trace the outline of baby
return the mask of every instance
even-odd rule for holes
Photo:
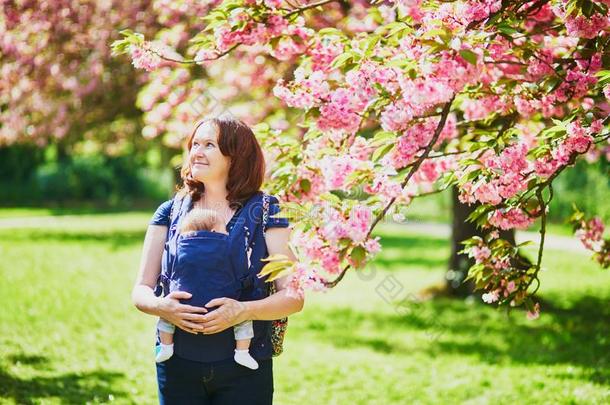
[[[227,234],[224,224],[219,219],[215,211],[211,210],[194,208],[185,216],[181,223],[179,231],[181,235],[202,230],[223,233]],[[250,342],[254,335],[252,321],[245,321],[234,326],[234,334],[236,341],[236,347],[234,357],[236,362],[246,367],[253,369],[258,369],[258,362],[250,355],[249,350]],[[156,350],[156,362],[162,362],[170,358],[173,354],[173,334],[175,330],[175,326],[164,319],[160,318],[157,325],[159,331],[160,343]]]

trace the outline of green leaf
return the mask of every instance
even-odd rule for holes
[[[412,68],[416,67],[417,63],[411,59],[398,57],[400,58],[393,59],[384,64],[389,67],[395,67],[403,69]]]
[[[262,261],[270,262],[273,261],[284,260],[288,260],[288,256],[283,254],[273,254],[271,255],[270,255],[265,258],[259,259]]]
[[[393,37],[398,34],[404,32],[402,31],[407,31],[407,33],[412,31],[410,27],[403,22],[395,22],[388,24],[382,28],[389,29],[389,31],[386,35],[389,37]]]
[[[341,199],[337,196],[334,194],[330,193],[327,193],[320,195],[319,198],[325,201],[330,202],[332,206],[339,206],[341,203]]]
[[[595,5],[589,0],[582,0],[581,10],[582,14],[589,18],[594,14],[595,9]]]
[[[368,35],[370,36],[365,40],[364,56],[370,56],[375,47],[379,41],[381,37],[379,35],[373,34],[372,35]]]
[[[482,171],[481,169],[476,169],[468,173],[459,180],[459,184],[464,184],[475,179],[481,175]]]
[[[485,204],[478,207],[467,217],[466,221],[471,222],[476,222],[487,214],[489,207],[489,205]]]
[[[458,179],[456,174],[452,171],[448,171],[443,173],[442,173],[438,180],[440,189],[445,189],[458,183]]]
[[[460,55],[468,62],[474,65],[476,65],[477,61],[477,54],[469,50],[463,49],[459,51]]]
[[[341,37],[345,36],[344,32],[336,28],[332,27],[327,27],[322,29],[321,28],[318,32],[319,36],[332,35],[336,35]]]
[[[422,36],[423,39],[428,39],[433,38],[437,36],[441,37],[447,34],[445,30],[440,28],[436,28],[436,29],[429,30],[425,32]]]
[[[570,16],[571,15],[576,12],[577,8],[579,5],[581,0],[569,0],[565,8],[566,12],[566,17]]]
[[[464,159],[459,161],[459,164],[462,166],[469,166],[474,165],[483,167],[484,166],[482,162],[480,160],[476,159],[468,158],[469,159]]]
[[[552,75],[545,81],[543,86],[546,92],[549,93],[553,92],[562,82],[563,80],[559,77],[556,75]]]
[[[518,30],[512,27],[505,22],[502,23],[497,25],[496,28],[501,32],[505,34],[510,36],[511,35],[519,32]]]
[[[336,69],[340,68],[348,62],[348,61],[353,59],[353,55],[350,51],[346,53],[341,54],[335,58],[331,64],[331,68]]]
[[[283,260],[278,261],[273,261],[265,265],[257,275],[260,278],[271,274],[280,272],[284,270],[293,265],[293,261]]]
[[[123,36],[123,39],[115,40],[111,45],[112,52],[112,56],[116,56],[127,53],[130,49],[131,45],[139,45],[144,42],[144,38],[143,34],[137,33],[129,29],[125,29],[118,32]]]
[[[474,236],[474,237],[469,238],[462,241],[460,243],[466,247],[469,247],[474,245],[478,245],[482,242],[482,238],[478,236]]]
[[[358,245],[353,248],[350,254],[350,257],[357,267],[361,267],[364,263],[366,258],[366,251],[363,247]]]
[[[302,190],[306,193],[308,193],[311,189],[311,183],[309,179],[301,179],[300,182],[300,186]]]
[[[528,241],[525,241],[516,245],[517,248],[531,245],[535,244],[535,242],[530,240],[526,240]]]
[[[394,147],[394,143],[389,143],[378,148],[374,151],[371,157],[372,161],[376,162],[388,153]]]
[[[610,71],[608,70],[604,70],[600,71],[595,74],[599,79],[598,83],[602,88],[606,85],[610,84]]]
[[[394,132],[386,131],[378,131],[374,136],[370,144],[370,146],[380,146],[386,144],[391,141],[393,141],[396,139],[396,135]]]
[[[275,280],[283,277],[293,273],[294,272],[294,268],[291,264],[291,266],[284,268],[283,270],[277,271],[271,274],[265,281],[267,282],[271,282]]]
[[[268,132],[270,128],[269,124],[265,122],[261,122],[252,127],[253,132],[256,134],[261,133]]]

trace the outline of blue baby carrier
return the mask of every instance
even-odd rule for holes
[[[264,240],[256,247],[255,235],[263,235],[258,227],[262,226],[262,205],[263,193],[257,192],[247,200],[241,209],[235,214],[234,223],[228,234],[201,230],[181,235],[178,231],[178,226],[181,220],[193,207],[190,195],[174,197],[171,212],[167,238],[163,254],[159,288],[156,293],[166,295],[175,290],[186,291],[192,294],[191,299],[181,300],[181,303],[201,307],[214,298],[226,297],[238,300],[258,300],[267,296],[267,287],[263,277],[259,279],[256,275],[264,263],[259,260],[267,255]],[[174,351],[178,356],[196,361],[209,362],[233,358],[235,343],[233,328],[228,328],[221,332],[212,334],[193,334],[176,327],[174,335]],[[268,358],[272,356],[270,321],[253,320],[254,336],[250,345],[250,353],[257,359]],[[247,249],[252,249],[249,264]],[[208,311],[214,311],[218,307],[211,307]],[[160,339],[157,333],[157,344]]]

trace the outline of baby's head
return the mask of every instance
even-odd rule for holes
[[[215,211],[207,209],[194,208],[182,219],[180,226],[180,234],[202,230],[226,233],[226,232],[222,227],[223,224],[218,215]]]

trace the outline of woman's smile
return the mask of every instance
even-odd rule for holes
[[[192,167],[205,167],[209,166],[209,163],[204,162],[200,161],[194,161],[192,165]]]

